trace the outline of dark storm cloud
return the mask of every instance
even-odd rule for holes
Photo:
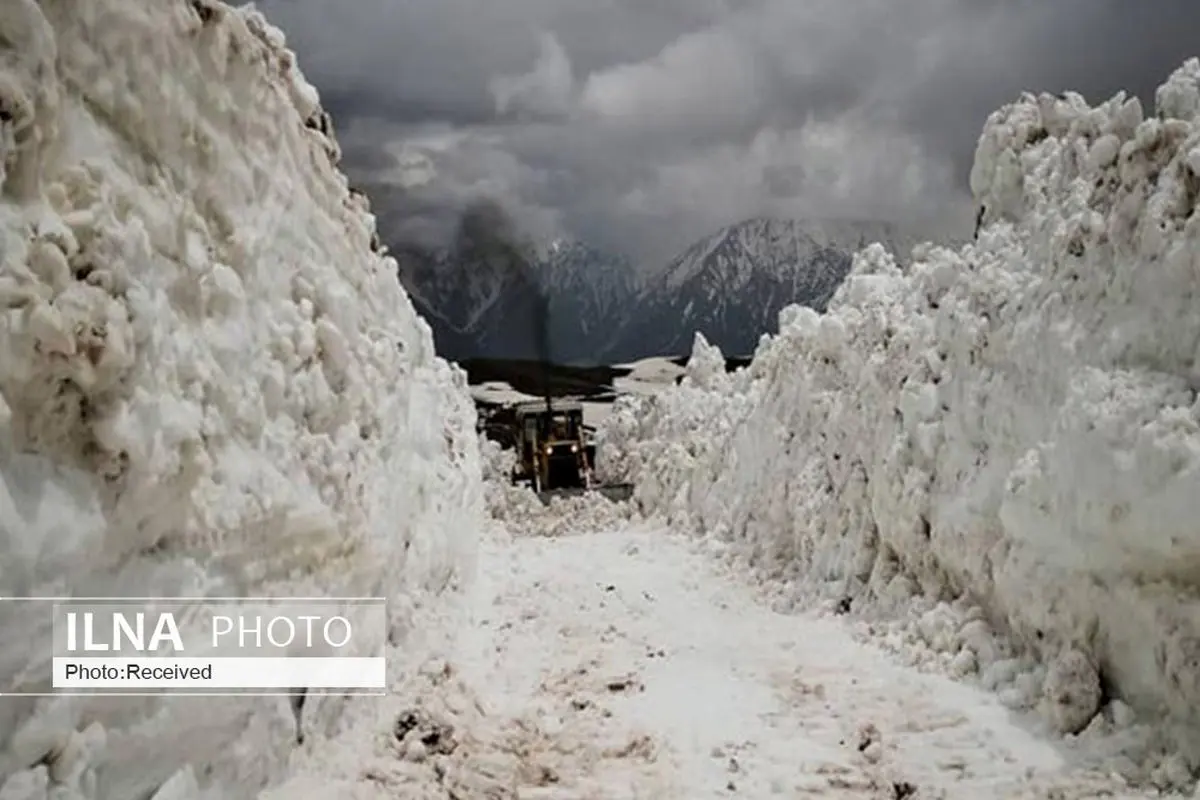
[[[986,114],[1027,90],[1078,90],[1095,103],[1124,88],[1148,100],[1168,73],[1200,48],[1200,2],[1180,0],[904,0],[353,0],[268,0],[260,6],[284,30],[335,119],[357,177],[390,186],[372,192],[387,208],[391,229],[422,227],[422,217],[453,216],[479,196],[496,197],[530,236],[570,235],[657,261],[720,225],[756,215],[874,217],[925,222],[970,219],[965,179]]]
[[[452,98],[439,98],[382,94],[370,87],[350,87],[321,91],[322,106],[337,120],[372,118],[402,124],[420,124],[435,120],[459,126],[471,126],[492,123],[496,116],[494,104],[486,105],[476,100],[464,98],[457,102]]]
[[[965,36],[943,56],[944,69],[934,71],[923,84],[913,89],[906,121],[937,149],[951,155],[957,174],[964,177],[969,170],[980,125],[994,108],[1015,98],[1020,91],[1079,92],[1093,104],[1107,99],[1120,91],[1140,97],[1150,110],[1155,90],[1185,59],[1200,55],[1200,4],[1190,0],[1159,0],[1144,4],[1128,0],[1057,0],[1051,3],[978,0],[982,13],[972,35]],[[1005,31],[998,44],[988,44],[990,30]]]

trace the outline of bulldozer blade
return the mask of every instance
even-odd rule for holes
[[[623,502],[629,500],[633,493],[633,484],[614,484],[612,485],[600,486],[589,488],[571,488],[548,490],[536,493],[538,497],[544,505],[549,505],[553,499],[578,496],[597,492],[613,502]]]
[[[633,484],[613,484],[611,485],[596,487],[592,490],[600,493],[608,499],[615,502],[622,502],[627,501],[632,497],[634,488]]]

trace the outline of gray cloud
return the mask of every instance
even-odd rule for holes
[[[502,0],[267,0],[259,5],[287,34],[309,79],[318,86],[346,144],[349,166],[373,182],[386,182],[388,232],[397,237],[437,230],[479,194],[496,197],[530,236],[576,236],[656,263],[715,228],[753,215],[866,217],[963,224],[970,216],[965,177],[986,114],[1026,90],[1077,90],[1096,101],[1124,88],[1147,98],[1171,70],[1199,48],[1200,5],[1191,0],[1054,0]]]

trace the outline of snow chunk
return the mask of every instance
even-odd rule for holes
[[[525,485],[516,486],[511,483],[510,474],[517,457],[513,451],[503,449],[495,442],[486,440],[480,444],[485,460],[484,476],[487,505],[493,519],[514,536],[533,536],[552,537],[618,530],[626,527],[637,514],[631,503],[612,501],[597,492],[571,496],[553,498],[548,505],[542,503],[532,489]]]
[[[1077,733],[1087,725],[1099,710],[1101,697],[1099,675],[1088,657],[1077,649],[1069,649],[1053,661],[1043,686],[1043,695],[1047,714],[1056,731],[1062,734]]]
[[[693,350],[687,364],[685,373],[682,379],[686,384],[709,390],[718,389],[726,385],[725,359],[719,347],[709,344],[703,334],[697,331],[694,338]]]

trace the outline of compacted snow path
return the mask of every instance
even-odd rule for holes
[[[516,750],[524,765],[519,798],[606,798],[612,800],[798,797],[893,798],[964,798],[1136,796],[1114,793],[1105,777],[1071,774],[1059,749],[1014,719],[993,697],[943,677],[911,671],[854,638],[840,619],[776,614],[757,601],[750,587],[718,573],[710,560],[679,538],[655,530],[485,542],[474,625],[460,637],[453,662],[459,678],[473,690],[489,718],[520,719],[530,733]]]

